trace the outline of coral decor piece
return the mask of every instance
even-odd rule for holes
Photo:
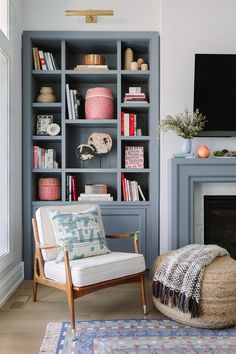
[[[94,150],[95,155],[104,155],[110,152],[110,151],[112,147],[112,139],[110,135],[106,133],[100,133],[94,132],[88,139],[88,145],[90,145]]]
[[[114,116],[114,109],[113,94],[111,89],[104,87],[95,87],[97,88],[92,88],[88,89],[86,93],[85,114],[85,118],[88,119],[112,119]]]
[[[208,158],[210,155],[210,149],[204,144],[202,144],[198,150],[197,152],[197,156],[200,158]]]

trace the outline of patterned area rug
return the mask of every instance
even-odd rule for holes
[[[76,321],[77,339],[73,343],[71,330],[69,322],[57,323],[50,323],[47,327],[46,335],[39,354],[93,354],[118,354],[122,353],[131,354],[155,354],[178,354],[190,354],[194,353],[209,354],[231,354],[236,353],[236,327],[219,330],[213,330],[199,329],[179,324],[173,321],[165,320],[108,320],[104,321]]]

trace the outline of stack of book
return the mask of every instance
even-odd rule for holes
[[[122,183],[123,199],[124,201],[128,201],[135,202],[140,200],[139,196],[141,197],[144,202],[146,200],[142,190],[140,186],[137,181],[131,180],[127,180],[129,179],[125,178],[123,172],[122,174]]]
[[[42,148],[38,146],[34,146],[33,149],[33,167],[34,169],[45,168],[58,168],[58,163],[55,161],[56,157],[56,150],[52,149],[48,149]]]
[[[78,196],[78,201],[113,201],[113,198],[109,193],[105,194],[93,194],[81,193],[79,197]]]
[[[86,185],[85,186],[85,193],[88,194],[107,194],[107,185],[105,184],[88,184]]]
[[[68,117],[70,119],[78,119],[82,118],[79,113],[80,113],[80,104],[81,106],[80,96],[78,92],[78,90],[70,89],[69,84],[66,84],[66,95],[67,99]]]
[[[36,47],[33,47],[33,53],[34,69],[37,70],[58,70],[58,66],[56,62],[55,58],[51,52],[44,52]]]
[[[66,200],[69,201],[77,201],[77,194],[76,189],[75,176],[73,175],[67,175],[66,178]]]
[[[73,69],[76,71],[83,71],[100,70],[109,70],[108,65],[78,65]]]
[[[130,92],[126,93],[125,92],[124,103],[140,102],[141,103],[148,103],[147,99],[146,94],[141,92],[141,87],[129,87],[129,91]]]
[[[137,118],[136,114],[132,113],[127,113],[121,112],[121,135],[124,136],[136,136],[137,134]]]
[[[113,201],[113,197],[108,193],[107,192],[107,185],[105,184],[87,184],[89,185],[85,185],[85,193],[81,193],[78,199],[80,201]]]

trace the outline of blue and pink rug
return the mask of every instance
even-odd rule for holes
[[[40,354],[117,354],[155,354],[191,354],[195,353],[208,354],[236,354],[236,327],[226,329],[216,330],[199,329],[179,324],[173,321],[165,320],[108,320],[104,321],[76,321],[77,336],[77,340],[73,343],[72,336],[69,322],[57,323],[49,323],[46,334],[40,352]]]

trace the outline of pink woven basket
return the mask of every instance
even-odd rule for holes
[[[85,109],[85,118],[88,119],[111,119],[114,117],[114,113],[113,94],[111,89],[104,87],[98,87],[96,88],[92,88],[87,90],[86,96]]]
[[[60,200],[61,196],[61,187],[60,178],[40,178],[38,182],[39,192],[39,199],[42,200],[47,200],[51,201],[56,200]]]

